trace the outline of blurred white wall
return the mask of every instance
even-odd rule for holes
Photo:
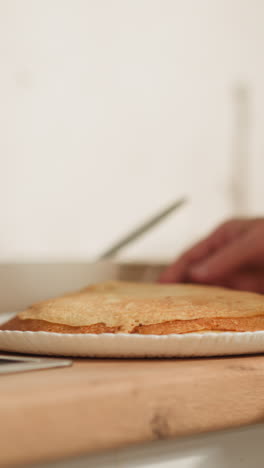
[[[249,95],[249,133],[248,208],[250,213],[263,213],[264,195],[263,181],[264,159],[264,0],[0,0],[0,261],[17,260],[86,259],[94,257],[130,228],[175,198],[188,194],[191,201],[189,206],[123,253],[123,258],[169,258],[231,213],[230,183],[233,167],[235,107],[232,95],[234,88],[242,83]]]

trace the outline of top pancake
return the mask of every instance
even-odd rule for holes
[[[251,293],[230,290],[218,287],[184,284],[169,284],[171,285],[111,281],[106,283],[90,286],[81,291],[38,303],[18,315],[20,320],[35,320],[75,327],[89,326],[102,323],[109,327],[117,327],[120,331],[129,333],[139,325],[151,325],[178,320],[185,321],[199,319],[243,318],[264,316],[264,300],[262,295]]]

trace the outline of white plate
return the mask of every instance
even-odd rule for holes
[[[127,334],[65,334],[42,332],[0,331],[0,351],[5,351],[44,355],[67,356],[100,357],[134,358],[155,357],[178,357],[209,356],[241,354],[252,354],[264,352],[264,331],[237,333],[228,332],[218,333],[197,333],[181,335],[163,335],[163,336]],[[16,314],[1,314],[0,323],[3,323]]]

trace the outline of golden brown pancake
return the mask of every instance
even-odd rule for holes
[[[186,284],[157,284],[135,283],[113,281],[87,287],[83,290],[53,299],[35,304],[0,327],[1,330],[42,331],[61,333],[129,333],[163,335],[176,333],[181,334],[206,331],[231,331],[238,332],[264,330],[264,299],[262,295],[216,287]]]

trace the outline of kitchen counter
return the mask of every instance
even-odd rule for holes
[[[42,462],[101,451],[113,448],[119,448],[148,441],[155,441],[255,424],[264,420],[264,356],[201,359],[141,360],[75,360],[73,367],[6,375],[0,377],[0,454],[1,466]]]

